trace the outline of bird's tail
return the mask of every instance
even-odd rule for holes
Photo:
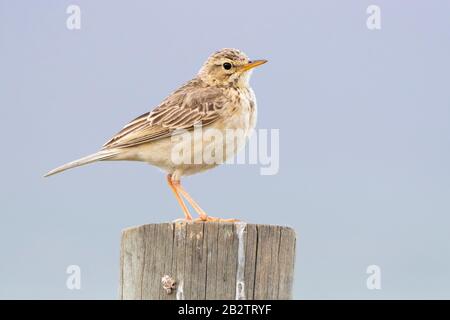
[[[103,150],[98,152],[79,159],[68,163],[54,169],[48,172],[44,177],[47,177],[61,172],[72,168],[84,165],[98,161],[111,159],[113,157],[119,153],[118,151],[113,149],[114,150]]]

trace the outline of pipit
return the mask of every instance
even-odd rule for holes
[[[221,133],[238,130],[243,133],[244,139],[240,139],[231,149],[225,152],[224,161],[236,154],[245,144],[248,137],[255,125],[257,112],[255,95],[249,84],[252,69],[267,62],[266,60],[250,60],[242,51],[227,48],[216,52],[207,59],[196,76],[171,94],[159,105],[153,110],[138,117],[129,123],[119,132],[103,145],[100,151],[61,166],[49,172],[44,176],[49,176],[73,168],[98,161],[117,160],[144,161],[167,172],[167,181],[182,209],[186,220],[194,220],[183,199],[184,198],[199,215],[199,221],[223,221],[227,220],[208,216],[205,212],[180,184],[181,177],[201,172],[213,168],[222,162],[189,161],[181,162],[173,160],[174,147],[179,147],[179,141],[175,142],[173,138],[181,131],[190,135],[190,139],[185,140],[184,147],[191,148],[192,144],[202,146],[194,149],[189,158],[201,159],[205,148],[211,147],[212,139],[194,133],[199,125],[204,130],[213,129]]]

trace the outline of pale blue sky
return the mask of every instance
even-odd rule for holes
[[[255,72],[251,81],[259,103],[258,128],[280,128],[280,172],[274,176],[261,176],[257,165],[226,166],[186,179],[185,186],[212,215],[235,216],[249,222],[289,225],[298,233],[295,298],[450,298],[450,61],[450,2],[446,1],[165,1],[0,1],[0,105],[2,148],[0,196],[0,298],[117,298],[120,230],[129,226],[171,220],[182,216],[161,172],[142,163],[101,163],[78,169],[45,180],[42,176],[48,169],[95,151],[128,121],[154,107],[171,91],[194,75],[208,54],[223,47],[238,47],[254,58],[267,58],[270,62]],[[82,271],[82,290],[72,292],[65,287],[67,265],[78,264]],[[372,32],[366,28],[366,7],[372,3],[381,6],[382,30]],[[366,289],[366,266],[374,264],[382,267],[382,290],[373,291]],[[66,29],[67,5],[78,4],[82,11],[82,24],[79,32]]]

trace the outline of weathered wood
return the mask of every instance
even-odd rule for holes
[[[296,239],[294,229],[280,226],[237,223],[182,223],[176,222],[144,225],[127,229],[122,232],[120,262],[120,278],[119,295],[120,299],[200,299],[291,299],[293,282]],[[166,274],[176,282],[171,294],[164,289],[161,280]]]

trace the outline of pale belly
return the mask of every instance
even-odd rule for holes
[[[236,111],[206,127],[188,131],[182,134],[167,138],[155,141],[132,148],[126,157],[131,160],[143,161],[155,166],[173,175],[174,179],[178,179],[182,176],[190,175],[211,169],[225,162],[236,155],[245,145],[256,124],[257,109],[255,100],[253,95],[252,99],[246,99]]]

